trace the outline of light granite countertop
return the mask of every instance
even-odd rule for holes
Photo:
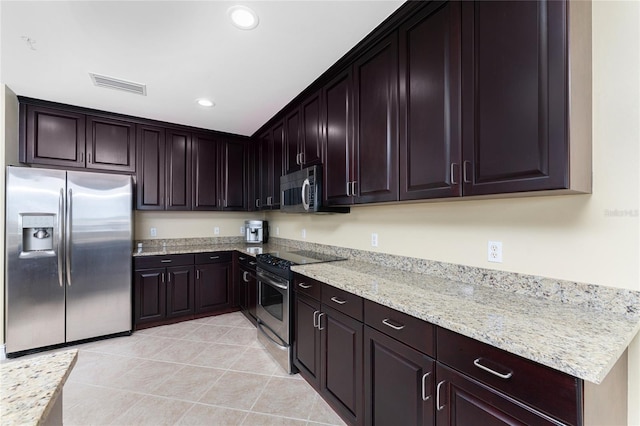
[[[274,244],[257,244],[235,243],[214,243],[210,244],[176,245],[151,245],[145,244],[134,248],[133,257],[161,255],[184,254],[223,251],[237,251],[248,254],[254,257],[256,254],[267,253],[271,253],[292,248]]]
[[[64,384],[76,362],[77,356],[77,349],[60,352],[43,355],[37,357],[4,362],[0,366],[0,387],[1,393],[0,404],[1,426],[18,425],[35,425],[44,423],[60,395]]]
[[[553,300],[515,293],[483,285],[476,285],[414,272],[409,272],[358,261],[349,260],[329,263],[295,266],[291,268],[296,272],[469,337],[596,384],[602,381],[640,329],[640,316],[636,311],[625,315],[601,309],[563,303]]]

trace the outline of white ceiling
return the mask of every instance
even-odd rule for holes
[[[2,1],[0,5],[1,23],[0,80],[19,95],[176,123],[246,135],[253,133],[395,10],[404,0],[374,1]],[[147,96],[93,86],[89,71],[147,85]],[[259,27],[252,31],[243,31],[232,26],[227,17],[227,8],[237,4],[248,6],[256,11],[260,19]],[[207,110],[197,105],[194,100],[201,97],[211,98],[217,105]],[[32,39],[33,50],[23,37]]]

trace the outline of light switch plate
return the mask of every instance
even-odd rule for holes
[[[157,237],[157,228],[153,227],[151,227],[150,230],[150,236],[153,237]]]

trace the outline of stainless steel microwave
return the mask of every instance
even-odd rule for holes
[[[280,211],[287,213],[349,213],[351,208],[340,206],[324,206],[322,189],[323,185],[322,166],[316,165],[280,177],[281,203]]]

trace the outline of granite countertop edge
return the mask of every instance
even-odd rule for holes
[[[640,316],[622,316],[599,310],[516,294],[483,286],[475,286],[451,280],[349,260],[340,262],[292,266],[293,271],[352,293],[371,301],[375,302],[530,360],[590,382],[600,384],[640,330]]]
[[[63,387],[77,360],[78,349],[73,349],[31,358],[14,360],[2,363],[0,366],[3,396],[0,405],[2,413],[2,425],[39,425],[45,423],[62,391]]]

